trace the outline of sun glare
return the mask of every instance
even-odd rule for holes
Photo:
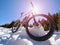
[[[31,8],[32,13],[34,14],[38,13],[38,8],[34,6],[34,7]]]
[[[39,10],[38,11],[38,7],[31,2],[31,8],[30,6],[31,11],[33,14],[37,14]]]

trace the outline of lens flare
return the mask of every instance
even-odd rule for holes
[[[31,3],[31,8],[30,6],[31,10],[31,11],[33,14],[37,14],[39,10],[38,9],[36,5],[33,5],[32,1]]]

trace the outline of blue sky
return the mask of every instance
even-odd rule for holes
[[[25,13],[29,11],[30,6],[30,2],[31,0],[0,0],[0,25],[3,24],[12,22],[14,20],[18,19],[22,11],[23,12]],[[52,15],[53,14],[60,11],[60,0],[32,0],[32,1],[34,5],[36,5],[39,10],[39,13],[42,13],[47,14],[49,11]]]

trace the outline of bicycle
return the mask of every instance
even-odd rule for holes
[[[33,14],[32,11],[29,15],[29,12],[26,14],[23,15],[27,15],[29,16],[25,16],[25,18],[21,21],[19,20],[15,21],[15,22],[12,27],[12,31],[13,33],[17,32],[20,26],[23,25],[26,29],[26,31],[29,37],[34,40],[39,41],[43,41],[47,40],[53,35],[55,30],[54,31],[55,27],[55,25],[54,27],[55,23],[54,21],[50,16],[43,14]],[[50,24],[50,29],[48,33],[46,35],[42,36],[35,36],[30,33],[28,28],[29,26],[29,22],[32,18],[33,19],[35,26],[39,26],[38,22],[36,21],[35,17],[37,17],[38,16],[42,16],[48,19],[46,20],[49,20]],[[30,17],[30,15],[31,15],[31,16]]]
[[[27,16],[29,17],[25,17],[25,19],[21,22],[18,20],[15,22],[12,28],[12,32],[14,33],[17,32],[21,24],[26,28],[26,31],[30,38],[31,38],[38,41],[44,41],[50,38],[54,33],[54,27],[55,23],[54,20],[50,19],[52,18],[44,14],[37,14],[35,15],[30,16],[32,17]],[[37,37],[33,35],[30,33],[28,27],[30,26],[28,24],[31,19],[33,19],[35,24],[37,25],[35,26],[38,26],[38,22],[37,24],[35,17],[37,16],[42,16],[48,19],[50,23],[50,30],[46,35],[39,37]]]

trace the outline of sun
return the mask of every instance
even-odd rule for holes
[[[35,7],[31,8],[32,13],[34,14],[38,13],[38,11],[37,7],[33,6]]]
[[[35,5],[33,5],[32,1],[31,3],[31,8],[30,6],[31,11],[33,14],[37,14],[38,12],[39,11],[37,6]]]

